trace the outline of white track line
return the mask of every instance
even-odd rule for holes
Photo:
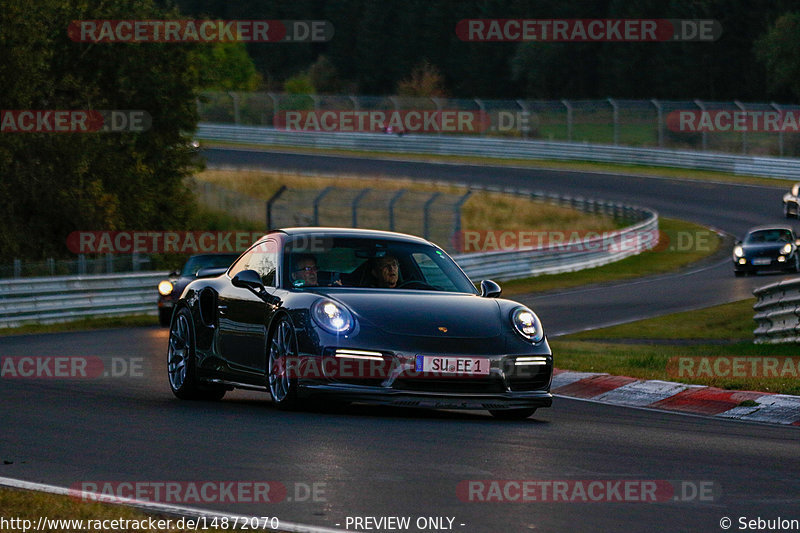
[[[205,517],[211,519],[216,518],[243,519],[258,518],[249,516],[195,508],[171,505],[156,502],[136,501],[131,501],[119,504],[151,512],[182,516],[189,518]],[[52,485],[31,482],[4,477],[0,477],[0,486],[48,493],[67,496],[76,496],[76,490]],[[314,526],[284,521],[279,519],[279,529],[264,527],[259,529],[274,531],[289,531],[295,533],[341,533],[345,530]]]

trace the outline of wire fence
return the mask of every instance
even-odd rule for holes
[[[417,235],[438,243],[446,249],[450,248],[454,238],[461,228],[461,209],[471,192],[460,195],[438,192],[427,192],[405,189],[393,190],[326,187],[322,189],[282,189],[268,203],[267,221],[270,228],[298,226],[316,226],[347,227],[386,230]]]
[[[296,131],[365,131],[416,135],[457,134],[662,148],[687,149],[761,155],[800,156],[800,105],[732,102],[605,99],[601,100],[502,100],[357,96],[351,95],[302,95],[271,93],[205,92],[197,99],[200,122],[260,125]]]
[[[281,188],[268,200],[251,197],[211,183],[190,179],[187,184],[194,192],[198,203],[211,209],[224,212],[236,219],[251,221],[262,225],[266,230],[294,226],[323,226],[386,230],[417,235],[436,243],[451,254],[463,253],[462,230],[462,208],[472,194],[472,190],[458,194],[451,192],[395,189],[327,187],[323,188]],[[142,253],[129,254],[108,253],[104,254],[79,254],[75,259],[59,260],[51,258],[44,261],[23,261],[16,258],[11,265],[0,265],[0,278],[13,278],[105,274],[159,270],[164,268],[163,258]],[[571,208],[594,214],[602,214],[613,218],[620,226],[641,221],[643,216],[638,209],[606,202],[564,196],[543,192],[490,189],[488,191],[518,197],[526,197],[533,201]],[[259,232],[229,232],[224,233],[246,233],[249,238]],[[249,242],[240,244],[246,248]]]

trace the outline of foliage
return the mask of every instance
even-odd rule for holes
[[[437,97],[446,96],[445,84],[443,75],[437,67],[425,60],[413,69],[411,77],[401,81],[398,85],[397,93],[402,96],[417,97]]]
[[[197,70],[201,88],[207,90],[232,91],[255,91],[261,86],[261,75],[256,71],[254,63],[248,54],[244,43],[236,42],[222,42],[220,43],[210,43],[199,46],[193,55],[192,62]]]
[[[659,0],[461,0],[339,0],[330,3],[317,0],[240,0],[236,2],[210,2],[206,0],[177,0],[184,13],[225,18],[309,19],[330,21],[335,30],[332,41],[324,43],[280,43],[247,46],[257,68],[274,91],[280,88],[285,80],[317,63],[322,55],[334,67],[340,86],[355,94],[393,94],[414,68],[426,60],[441,71],[447,93],[455,97],[474,98],[635,98],[730,100],[756,101],[787,97],[791,93],[769,90],[764,66],[758,61],[753,45],[781,15],[797,9],[796,1],[749,2],[744,0],[694,0],[690,2],[666,2]],[[714,19],[722,25],[723,35],[715,42],[596,42],[592,43],[500,42],[465,42],[454,31],[460,20],[476,18],[527,19],[575,18],[628,19]],[[311,81],[320,92],[336,92],[318,85],[317,77]]]
[[[789,89],[796,98],[800,98],[800,13],[795,12],[782,15],[764,36],[756,42],[755,48],[757,56],[761,62],[765,64],[768,74],[769,83],[773,89]]]
[[[315,88],[311,80],[311,77],[306,73],[301,73],[293,76],[284,82],[284,91],[289,94],[298,95],[311,94],[315,94]]]
[[[192,201],[182,179],[194,168],[192,152],[186,145],[186,134],[193,131],[196,123],[195,88],[197,81],[196,69],[190,68],[191,45],[160,44],[82,43],[71,41],[66,33],[70,21],[85,19],[156,19],[177,18],[177,12],[160,10],[152,0],[128,0],[112,2],[41,0],[32,3],[0,0],[0,77],[3,81],[3,110],[145,110],[152,118],[152,127],[144,132],[48,133],[0,133],[0,201],[5,208],[4,223],[0,228],[0,259],[57,257],[66,255],[66,236],[74,230],[106,230],[179,228],[186,223]]]

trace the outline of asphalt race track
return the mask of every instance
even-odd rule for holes
[[[348,529],[352,531],[443,531],[484,532],[549,531],[721,531],[720,520],[728,516],[737,530],[740,519],[800,519],[796,504],[800,490],[800,463],[797,459],[798,429],[647,411],[558,398],[553,408],[540,410],[530,420],[512,423],[493,420],[487,413],[388,409],[368,406],[329,407],[313,412],[286,413],[274,409],[266,394],[236,391],[220,403],[184,402],[172,398],[165,374],[166,329],[140,328],[1,338],[1,356],[96,356],[124,375],[87,380],[0,378],[0,476],[70,487],[82,482],[161,481],[270,481],[282,483],[288,491],[283,501],[183,504],[344,530],[354,517],[411,517],[407,529]],[[556,191],[652,206],[663,216],[688,219],[740,236],[751,225],[783,221],[778,188],[531,170],[381,161],[237,151],[208,150],[209,162],[320,172],[375,173]],[[551,335],[683,309],[695,308],[748,297],[752,288],[779,280],[782,276],[733,277],[727,254],[704,267],[636,282],[586,288],[519,299],[534,306]],[[656,501],[614,501],[613,490],[596,501],[583,501],[577,492],[556,501],[474,501],[480,497],[458,489],[471,480],[507,489],[498,499],[520,499],[512,481],[575,482],[622,482],[668,484],[677,491],[657,491]],[[439,528],[416,528],[420,517],[448,517]],[[317,496],[305,497],[315,483]]]

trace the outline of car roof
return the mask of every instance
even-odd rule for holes
[[[266,236],[280,233],[290,236],[315,235],[322,235],[326,237],[361,237],[387,239],[408,242],[414,242],[424,244],[432,244],[424,238],[411,235],[395,232],[379,230],[348,228],[332,227],[289,227],[270,231]]]
[[[747,233],[749,234],[756,231],[773,230],[786,230],[794,232],[793,228],[789,226],[783,225],[764,225],[760,226],[757,226],[749,229]]]

